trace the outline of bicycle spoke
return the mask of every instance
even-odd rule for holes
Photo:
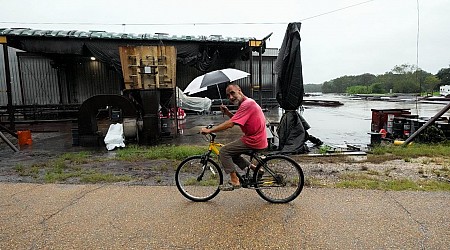
[[[195,156],[187,159],[180,164],[176,172],[176,181],[177,187],[182,194],[189,199],[196,201],[205,201],[214,197],[219,191],[218,187],[222,183],[223,177],[218,165],[211,160],[207,161],[205,166],[202,162],[201,156]]]
[[[265,171],[263,176],[257,180],[257,191],[260,196],[270,202],[279,203],[289,202],[297,197],[300,193],[303,187],[304,178],[303,173],[299,165],[289,158],[281,156],[274,156],[272,157],[268,157],[265,161]]]

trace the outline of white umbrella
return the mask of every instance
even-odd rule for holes
[[[183,93],[188,94],[193,94],[207,90],[207,87],[205,87],[201,88],[200,86],[201,82],[197,81],[198,82],[192,82],[187,86],[183,92]]]
[[[247,77],[251,74],[240,70],[229,68],[226,69],[216,70],[197,77],[188,85],[184,91],[184,93],[188,94],[192,94],[200,92],[206,90],[208,86],[217,85],[221,83],[230,82]],[[220,96],[220,90],[219,93]]]

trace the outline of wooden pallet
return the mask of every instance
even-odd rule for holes
[[[124,79],[126,89],[174,89],[176,85],[176,48],[173,46],[121,46],[119,50],[120,57]]]

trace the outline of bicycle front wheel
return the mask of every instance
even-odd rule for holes
[[[304,185],[304,175],[300,166],[292,159],[286,156],[280,155],[265,157],[263,164],[256,167],[254,179],[256,180],[256,192],[265,200],[274,203],[286,203],[295,199],[301,192]],[[260,170],[264,171],[264,175],[258,175]]]
[[[205,157],[199,155],[190,157],[181,162],[176,171],[175,176],[177,188],[183,196],[193,201],[207,201],[215,197],[220,192],[219,187],[223,182],[223,175],[221,170],[217,163],[210,159],[206,160]]]

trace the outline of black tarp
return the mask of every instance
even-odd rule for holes
[[[301,23],[289,23],[276,62],[275,69],[277,73],[277,100],[281,107],[285,112],[280,120],[280,124],[277,130],[279,138],[279,143],[278,150],[282,153],[302,153],[307,150],[305,143],[307,139],[306,129],[310,129],[305,121],[298,112],[298,108],[302,105],[304,91],[303,84],[302,68],[300,44],[300,31]],[[308,127],[305,129],[304,125]]]
[[[205,72],[225,67],[238,58],[242,57],[246,43],[222,43],[195,41],[186,42],[174,41],[142,40],[104,39],[63,38],[45,37],[21,36],[13,35],[15,36],[8,36],[8,46],[28,52],[43,54],[51,58],[54,57],[60,58],[65,55],[94,56],[100,61],[112,67],[120,74],[122,73],[118,46],[156,46],[160,45],[171,46],[175,46],[177,50],[177,62],[197,68],[200,72]]]

